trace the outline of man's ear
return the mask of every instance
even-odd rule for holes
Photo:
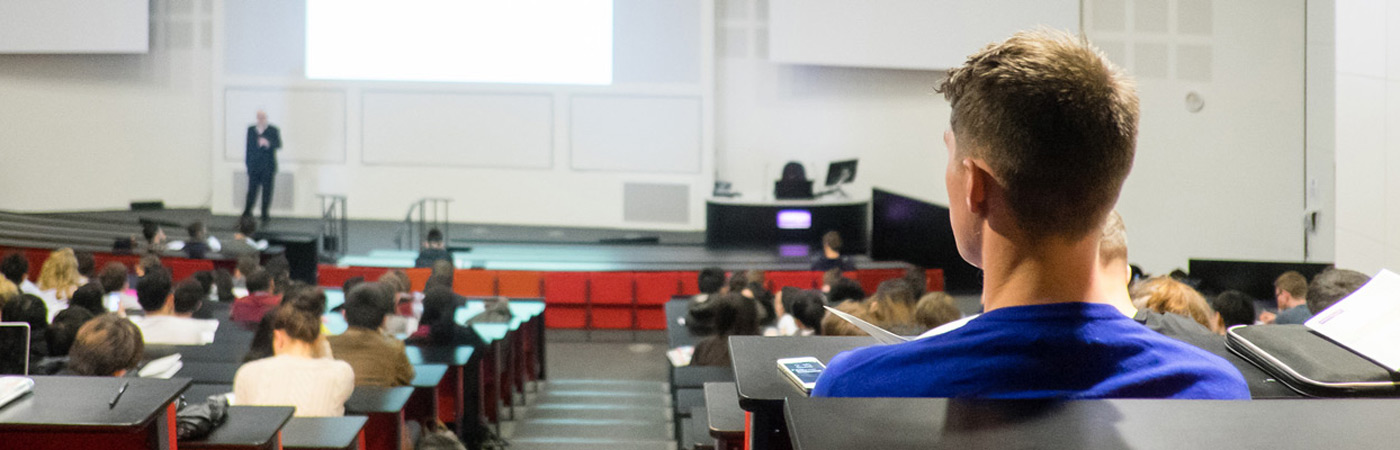
[[[972,159],[964,159],[962,163],[967,174],[966,181],[966,200],[969,211],[977,215],[986,215],[986,197],[988,184],[993,182],[991,175],[980,162]]]

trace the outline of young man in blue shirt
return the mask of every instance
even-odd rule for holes
[[[857,349],[836,356],[816,385],[812,396],[871,397],[1092,398],[1186,398],[1247,399],[1250,393],[1240,373],[1222,358],[1149,330],[1109,305],[1125,301],[1127,286],[1102,271],[1098,249],[1102,228],[1133,162],[1139,105],[1131,80],[1081,39],[1057,31],[1022,32],[971,55],[962,67],[952,69],[939,89],[952,104],[951,128],[944,136],[950,158],[945,173],[952,226],[961,257],[984,271],[982,303],[986,312],[955,330],[906,343]]]

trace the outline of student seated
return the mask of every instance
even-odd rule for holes
[[[1369,276],[1359,272],[1351,270],[1334,268],[1325,270],[1314,277],[1308,288],[1307,299],[1307,305],[1311,314],[1316,315],[1338,301],[1349,295],[1370,281]]]
[[[734,292],[730,292],[710,301],[715,303],[715,319],[717,333],[700,341],[695,346],[690,365],[695,366],[717,366],[728,367],[732,366],[728,344],[729,336],[759,336],[759,325],[757,321],[758,307],[752,300]]]
[[[248,275],[247,284],[250,293],[246,296],[235,300],[230,312],[230,319],[248,329],[253,329],[266,313],[281,303],[281,296],[274,293],[276,288],[272,273],[264,269],[260,269]]]
[[[49,312],[49,320],[61,310],[67,308],[69,302],[74,291],[81,286],[76,257],[72,249],[62,248],[52,252],[42,265],[37,285],[40,291],[37,295],[44,301]]]
[[[76,307],[86,309],[95,316],[105,314],[109,312],[104,304],[103,288],[97,283],[88,283],[78,288],[73,294],[69,304],[69,309]]]
[[[715,267],[710,267],[700,270],[697,281],[700,293],[692,297],[687,305],[687,313],[685,319],[685,325],[691,334],[698,336],[706,336],[714,333],[713,312],[709,310],[711,305],[708,300],[715,298],[725,290],[726,275],[722,269]]]
[[[167,249],[171,251],[183,251],[189,258],[198,259],[203,259],[210,253],[220,253],[222,249],[221,243],[217,238],[208,235],[207,229],[202,221],[196,221],[189,224],[186,228],[189,237],[188,241],[175,241],[171,242],[167,245]]]
[[[20,294],[0,306],[0,318],[7,322],[23,322],[29,325],[30,338],[29,359],[31,369],[40,361],[48,355],[47,347],[44,338],[48,323],[49,315],[43,300],[33,294]]]
[[[1132,165],[1137,127],[1137,99],[1130,80],[1083,40],[1059,31],[1020,32],[1005,41],[985,47],[949,73],[939,89],[952,105],[951,129],[943,134],[949,157],[945,172],[951,226],[960,255],[983,272],[982,314],[951,331],[903,343],[862,348],[836,355],[818,381],[811,395],[821,397],[1135,398],[1249,399],[1249,392],[1242,376],[1230,363],[1203,350],[1149,330],[1108,304],[1110,298],[1127,296],[1123,282],[1108,279],[1097,265],[1101,230]]]
[[[114,314],[105,314],[87,321],[79,329],[70,350],[67,368],[59,375],[107,376],[122,377],[137,366],[143,359],[144,343],[140,329],[128,320]]]
[[[242,257],[246,255],[255,256],[268,248],[268,243],[264,240],[255,240],[251,237],[257,232],[257,223],[251,215],[242,215],[237,221],[232,239],[222,241],[220,253],[230,256]]]
[[[453,263],[451,254],[446,248],[443,234],[438,228],[432,228],[427,233],[419,254],[415,261],[415,268],[425,268],[432,267],[434,263],[440,260],[444,260],[451,264]]]
[[[137,242],[137,254],[158,254],[167,250],[167,237],[162,228],[158,224],[151,222],[144,222],[142,225],[142,235],[143,239]]]
[[[311,315],[320,319],[326,312],[326,299],[323,291],[319,287],[300,284],[296,284],[289,288],[287,294],[283,295],[278,306],[287,305]],[[274,335],[272,316],[264,315],[257,325],[248,351],[244,356],[243,361],[247,362],[272,356],[274,355]],[[332,351],[327,339],[328,331],[324,323],[319,326],[320,332],[314,346],[314,357],[328,359],[333,357]]]
[[[827,290],[827,300],[829,304],[836,305],[846,302],[859,302],[867,297],[866,293],[858,282],[852,279],[841,276],[839,272],[828,272],[828,274],[836,273],[831,283],[825,286],[829,286],[829,290]]]
[[[853,260],[849,257],[841,254],[843,243],[841,236],[837,231],[829,231],[823,235],[822,241],[823,249],[823,253],[819,259],[812,263],[810,270],[825,272],[829,270],[836,269],[843,272],[847,272],[856,270]]]
[[[28,260],[21,252],[13,252],[6,255],[0,263],[0,272],[4,277],[17,286],[20,292],[24,293],[37,295],[40,291],[37,285],[26,278],[30,267]]]
[[[781,289],[775,298],[773,303],[775,311],[779,318],[774,327],[764,328],[764,336],[807,336],[814,335],[820,327],[820,322],[825,312],[823,308],[825,301],[820,291],[801,289],[789,286]]]
[[[961,318],[961,313],[954,304],[953,297],[943,292],[930,292],[921,297],[917,303],[914,310],[915,322],[926,329],[933,329]]]
[[[339,335],[327,337],[335,358],[350,364],[354,371],[356,385],[383,386],[407,386],[414,378],[414,370],[406,355],[404,343],[381,332],[389,307],[387,292],[372,285],[360,285],[347,294],[343,314],[348,325],[347,331]]]
[[[1147,310],[1162,314],[1172,314],[1189,318],[1203,327],[1211,327],[1212,308],[1201,294],[1186,284],[1166,276],[1159,276],[1137,283],[1131,290],[1132,304],[1137,307],[1139,311]]]
[[[848,321],[834,314],[828,314],[822,319],[821,323],[820,334],[826,336],[869,336],[869,334]],[[836,310],[858,317],[865,317],[868,313],[868,303],[861,301],[847,301],[833,306]]]
[[[140,306],[136,297],[126,294],[129,287],[129,274],[126,266],[120,262],[112,261],[103,266],[98,275],[98,281],[103,290],[104,300],[104,307],[109,311],[125,316],[127,310],[134,309],[139,310]]]
[[[1211,329],[1217,334],[1224,335],[1229,328],[1238,325],[1252,325],[1256,323],[1256,314],[1253,298],[1237,290],[1227,290],[1217,295],[1210,300],[1210,306],[1214,311],[1211,320]]]
[[[245,363],[236,372],[233,385],[235,402],[239,405],[270,406],[294,406],[296,417],[340,416],[344,414],[344,404],[354,389],[355,375],[351,366],[343,361],[316,357],[316,342],[320,334],[320,319],[312,314],[290,305],[281,305],[268,313],[273,333],[273,356]]]
[[[161,269],[148,274],[138,282],[138,298],[145,312],[144,317],[133,318],[133,322],[141,327],[146,344],[190,345],[204,345],[212,342],[219,324],[217,320],[197,319],[191,317],[207,296],[198,282],[193,280],[186,280],[178,285],[172,295],[168,271]]]
[[[1276,303],[1279,312],[1275,314],[1267,311],[1260,313],[1259,322],[1266,324],[1303,324],[1313,315],[1308,308],[1306,296],[1308,289],[1307,279],[1301,274],[1295,271],[1289,271],[1280,275],[1274,282]]]
[[[461,326],[455,320],[455,312],[460,305],[456,294],[449,288],[435,284],[428,287],[424,294],[423,311],[418,328],[407,340],[408,344],[420,346],[469,346],[481,350],[486,344],[472,328]]]
[[[858,317],[884,329],[901,336],[916,336],[928,330],[921,326],[915,318],[915,307],[918,299],[914,296],[914,289],[905,279],[897,278],[884,281],[878,286],[875,294],[865,301],[866,305],[866,314]]]
[[[70,351],[76,339],[78,332],[85,323],[100,315],[95,315],[87,309],[79,307],[70,307],[56,315],[53,322],[49,325],[43,334],[48,356],[37,362],[31,361],[30,375],[52,375],[64,370],[68,364]]]

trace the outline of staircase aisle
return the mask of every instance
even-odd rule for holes
[[[518,420],[503,425],[502,431],[512,450],[574,449],[579,450],[607,449],[626,450],[676,450],[670,400],[666,384],[659,382],[616,380],[550,380],[541,384],[538,392],[532,392],[526,407],[517,408]]]

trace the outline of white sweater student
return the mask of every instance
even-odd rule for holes
[[[273,344],[274,356],[246,363],[237,371],[234,381],[234,402],[239,405],[278,406],[294,406],[297,417],[340,416],[344,414],[344,405],[354,388],[354,371],[348,363],[339,360],[315,358],[314,343],[319,336],[320,321],[310,313],[298,310],[290,305],[282,305],[270,312],[274,335]]]

